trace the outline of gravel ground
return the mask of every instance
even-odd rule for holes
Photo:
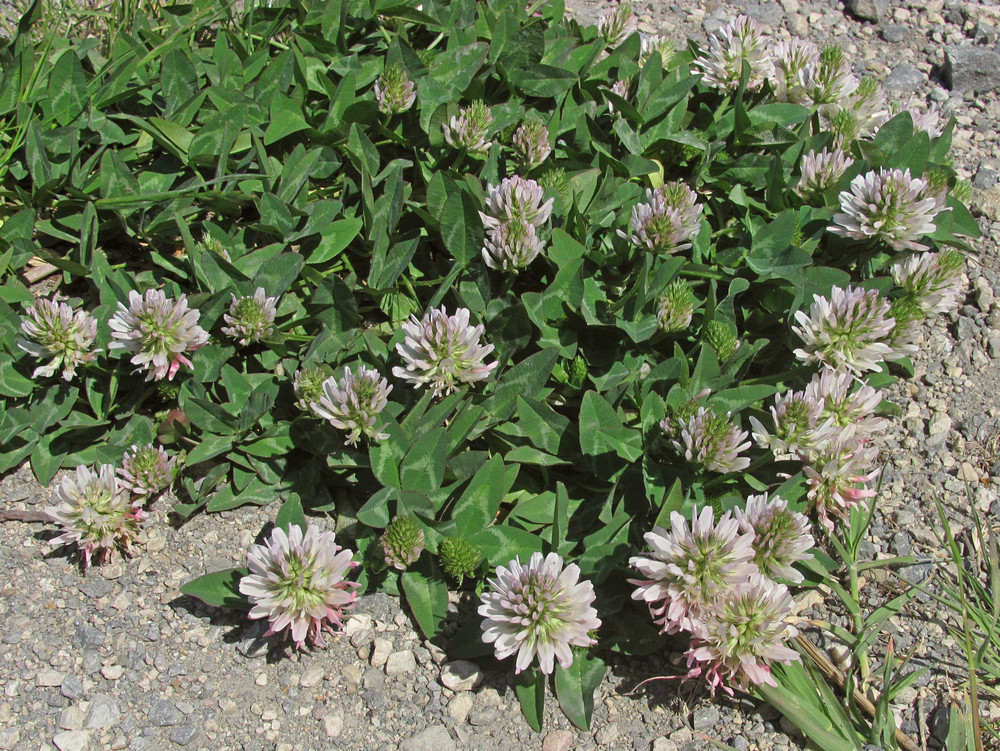
[[[148,528],[148,542],[131,561],[98,567],[82,575],[76,565],[47,546],[52,533],[39,524],[7,523],[0,545],[0,749],[79,751],[86,749],[265,751],[512,749],[627,749],[665,751],[708,749],[707,736],[740,750],[800,749],[805,741],[770,709],[745,699],[709,699],[693,685],[659,681],[631,694],[640,680],[673,672],[678,653],[624,662],[611,656],[609,675],[599,690],[592,733],[573,729],[550,700],[543,734],[536,734],[522,721],[507,671],[480,671],[423,641],[395,600],[385,595],[363,597],[343,636],[331,639],[328,648],[301,654],[261,639],[263,627],[179,594],[180,584],[202,573],[242,564],[248,547],[274,512],[252,508],[195,518],[178,528],[168,526],[162,499]],[[751,14],[780,36],[795,35],[843,46],[859,72],[886,77],[889,95],[900,101],[936,102],[960,124],[954,140],[954,168],[975,186],[973,204],[984,234],[970,263],[967,305],[924,329],[914,378],[893,387],[890,397],[900,408],[887,437],[883,486],[876,518],[862,550],[870,558],[912,553],[921,562],[901,572],[910,581],[924,581],[940,558],[934,498],[942,500],[956,529],[970,527],[967,482],[974,486],[973,504],[993,522],[999,521],[997,440],[1000,435],[1000,284],[996,236],[1000,238],[1000,191],[995,136],[1000,128],[1000,54],[997,50],[998,2],[851,0],[852,14],[840,0],[670,3],[653,1],[637,4],[642,31],[702,39],[740,11]],[[961,660],[933,602],[925,598],[886,626],[899,652],[916,645],[914,664],[932,668],[893,705],[905,732],[934,748],[942,736],[947,688],[962,680]],[[24,468],[0,480],[0,509],[41,510],[50,496]],[[865,590],[866,603],[875,608],[899,590],[895,578],[875,573]],[[809,592],[804,614],[842,622],[842,615]],[[608,3],[570,0],[570,11],[583,20],[594,20]],[[455,619],[473,605],[455,601]],[[1000,707],[990,706],[986,716],[1000,718]]]

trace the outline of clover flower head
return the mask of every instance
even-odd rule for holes
[[[374,91],[377,105],[379,110],[388,115],[400,114],[410,109],[416,98],[415,84],[409,79],[403,66],[397,62],[387,65],[383,73],[379,76],[374,85]]]
[[[777,101],[798,103],[806,101],[807,97],[803,83],[803,73],[819,62],[819,49],[814,43],[794,37],[788,40],[782,40],[773,46],[772,51],[774,71],[771,83]]]
[[[343,614],[355,601],[357,583],[345,580],[349,570],[359,564],[353,561],[354,552],[335,543],[335,534],[309,524],[304,531],[296,524],[287,529],[276,526],[264,544],[251,546],[247,559],[250,573],[242,578],[238,590],[247,597],[253,606],[248,615],[253,619],[267,618],[269,623],[268,636],[288,629],[297,648],[304,649],[307,639],[320,648],[324,645],[323,631],[334,632],[334,626],[341,628]]]
[[[449,123],[443,126],[445,141],[454,148],[465,151],[474,156],[483,157],[487,154],[492,144],[486,138],[493,120],[489,107],[482,100],[478,100],[466,108],[462,108],[459,115],[452,117]]]
[[[720,363],[728,361],[737,351],[740,346],[740,340],[730,324],[718,319],[713,319],[705,324],[702,334],[703,340],[715,350]]]
[[[176,462],[176,457],[169,457],[163,447],[148,444],[142,447],[134,445],[123,456],[121,468],[117,470],[119,485],[138,496],[152,496],[167,487],[172,482],[172,472]]]
[[[317,366],[308,366],[297,369],[293,378],[293,387],[296,398],[296,405],[301,411],[311,414],[313,413],[313,404],[318,403],[324,394],[324,383],[331,374],[330,368],[324,364]]]
[[[76,311],[68,304],[54,300],[36,299],[28,310],[26,319],[21,322],[21,331],[33,341],[18,340],[18,347],[38,358],[52,358],[50,362],[35,369],[32,377],[51,376],[61,368],[63,380],[69,381],[74,377],[76,367],[97,358],[97,352],[91,350],[97,333],[97,319],[83,310]]]
[[[697,194],[682,182],[674,181],[656,189],[647,189],[646,194],[647,201],[633,206],[631,221],[631,236],[619,229],[618,234],[640,247],[645,247],[659,253],[674,253],[691,247],[691,239],[700,229],[702,206],[696,202]]]
[[[488,231],[482,251],[484,262],[491,268],[504,271],[518,271],[528,266],[545,248],[545,242],[539,238],[536,226],[522,219],[504,220]]]
[[[808,552],[815,544],[809,530],[809,523],[805,515],[788,508],[788,502],[777,495],[769,497],[765,494],[747,497],[745,510],[735,509],[734,513],[742,532],[754,534],[753,548],[754,552],[753,562],[763,576],[772,579],[783,579],[793,583],[801,582],[804,576],[793,567],[794,562],[813,558],[812,554]]]
[[[630,102],[631,80],[626,78],[617,80],[611,87],[611,92],[627,102]],[[613,101],[608,100],[608,105],[609,111],[612,116],[620,116]]]
[[[484,592],[478,612],[484,619],[482,626],[484,643],[494,644],[497,659],[504,659],[516,653],[515,673],[519,673],[530,666],[536,655],[543,674],[552,674],[555,660],[565,669],[573,663],[573,647],[587,647],[595,643],[588,633],[600,627],[601,622],[592,604],[596,597],[591,581],[579,581],[580,569],[575,563],[565,566],[562,558],[556,553],[545,555],[535,552],[527,564],[521,564],[518,557],[506,566],[498,566],[494,578],[489,580],[490,591]]]
[[[319,398],[311,402],[311,409],[317,415],[329,421],[335,428],[347,431],[345,445],[355,446],[362,435],[370,440],[379,441],[388,437],[388,433],[381,433],[376,426],[378,416],[385,407],[392,387],[376,370],[359,365],[356,374],[347,366],[341,379],[330,377],[323,381]]]
[[[464,578],[473,576],[476,568],[482,558],[482,552],[471,543],[461,538],[453,537],[448,537],[441,540],[439,547],[439,558],[442,568],[461,585]]]
[[[802,70],[802,84],[808,98],[815,106],[839,103],[854,93],[860,85],[859,81],[851,72],[851,67],[840,47],[833,45],[822,50],[816,63]]]
[[[645,578],[628,581],[637,587],[631,599],[647,602],[654,623],[661,627],[661,633],[675,633],[683,629],[691,631],[701,623],[704,613],[720,595],[745,582],[758,569],[752,562],[754,533],[741,533],[737,520],[728,512],[715,523],[713,509],[707,505],[697,516],[693,510],[690,528],[685,518],[677,512],[671,512],[671,530],[657,527],[643,537],[652,550],[650,556],[632,556],[628,563]]]
[[[536,229],[541,228],[550,217],[553,206],[553,199],[544,200],[544,190],[540,184],[534,180],[515,175],[509,178],[504,178],[497,186],[489,185],[485,203],[486,212],[479,212],[484,226],[488,230],[493,229],[505,222],[522,222],[534,225]]]
[[[896,322],[888,342],[894,351],[893,356],[887,356],[887,359],[899,359],[903,357],[914,357],[919,351],[916,341],[920,333],[918,322],[926,318],[925,313],[908,295],[892,300],[890,313]]]
[[[694,65],[701,69],[703,82],[711,87],[726,91],[734,91],[739,87],[744,61],[748,63],[750,72],[747,87],[748,91],[760,88],[765,80],[773,78],[774,66],[761,28],[756,20],[741,14],[709,39],[708,50],[701,53],[694,61]]]
[[[605,40],[609,48],[615,48],[637,29],[637,20],[630,2],[621,2],[617,7],[605,11],[598,20],[598,32]]]
[[[874,413],[883,400],[883,391],[875,389],[848,372],[839,372],[827,369],[815,374],[805,390],[806,398],[822,404],[821,419],[828,421],[836,429],[852,427],[858,437],[869,440],[887,428],[887,421]]]
[[[808,314],[801,310],[796,312],[795,318],[799,325],[791,328],[803,341],[805,347],[794,350],[795,356],[806,364],[817,364],[835,370],[848,370],[856,374],[878,370],[880,362],[893,352],[887,341],[896,322],[889,314],[890,303],[875,290],[866,290],[849,286],[845,289],[834,286],[829,299],[817,294]]]
[[[856,434],[852,427],[843,429],[839,435],[829,441],[810,458],[804,469],[809,489],[807,493],[811,508],[815,509],[818,519],[828,531],[832,533],[835,519],[845,519],[853,509],[876,495],[876,491],[864,486],[877,477],[882,468],[873,467],[878,455],[878,448]]]
[[[807,391],[788,391],[783,395],[777,394],[771,412],[774,428],[770,433],[754,416],[750,418],[754,439],[760,447],[770,449],[778,460],[788,459],[811,452],[831,435],[831,426],[823,418],[823,401]]]
[[[274,330],[273,325],[276,314],[277,297],[267,297],[264,288],[258,286],[252,296],[242,296],[238,298],[233,294],[229,311],[223,317],[228,326],[221,329],[223,333],[237,340],[241,346],[247,346],[252,342],[258,342],[271,336]]]
[[[909,111],[912,119],[914,132],[926,131],[931,139],[939,137],[943,131],[941,124],[942,113],[937,103],[933,102],[925,109],[921,108],[924,103],[915,97],[911,97],[899,110],[904,111]]]
[[[640,38],[640,43],[639,68],[644,67],[647,61],[655,55],[660,55],[661,67],[666,68],[672,57],[675,51],[675,46],[673,41],[660,35],[654,34],[641,33]]]
[[[905,295],[915,303],[926,316],[950,312],[959,306],[964,290],[965,281],[963,273],[964,259],[959,251],[949,249],[939,252],[924,252],[916,253],[894,264],[890,270],[894,282],[905,291]]]
[[[457,390],[460,383],[473,383],[487,378],[498,363],[485,363],[485,357],[495,349],[493,344],[484,345],[480,343],[484,328],[482,324],[475,326],[470,325],[470,310],[459,307],[451,317],[443,307],[430,310],[420,321],[414,316],[403,325],[404,340],[395,347],[404,362],[404,367],[393,367],[393,374],[418,386],[432,385],[434,396],[442,396]]]
[[[853,140],[873,135],[890,117],[890,108],[878,81],[870,76],[862,79],[854,92],[836,103],[819,106],[820,119],[823,129],[832,131],[834,135],[834,145],[840,148],[846,148]]]
[[[203,235],[197,246],[201,251],[211,253],[219,256],[231,264],[231,257],[223,242],[206,231]]]
[[[675,332],[685,330],[690,324],[697,301],[690,285],[681,279],[675,279],[666,287],[657,304],[657,322],[660,329],[666,332]]]
[[[854,162],[846,153],[839,148],[835,148],[831,151],[825,148],[819,154],[813,150],[804,155],[800,164],[801,174],[800,180],[794,189],[796,193],[804,198],[823,193],[837,185],[840,179],[846,171]]]
[[[400,571],[404,571],[417,561],[425,547],[425,537],[423,531],[411,516],[397,516],[390,523],[380,538],[380,542],[385,558],[386,565]]]
[[[701,466],[704,470],[725,474],[740,471],[747,468],[751,459],[738,455],[752,444],[746,440],[749,434],[733,423],[730,414],[720,415],[710,407],[699,407],[695,413],[679,424],[679,437],[671,439],[671,443],[678,452],[682,453],[687,461]],[[667,431],[670,426],[668,420],[663,420],[660,425]]]
[[[529,170],[542,164],[552,151],[547,127],[540,121],[532,118],[524,121],[515,132],[512,141],[519,160],[525,169]]]
[[[129,307],[119,302],[119,309],[109,321],[114,339],[109,345],[109,349],[124,349],[133,354],[131,361],[139,369],[145,368],[147,372],[146,380],[173,379],[181,365],[193,367],[186,354],[208,344],[208,334],[198,324],[199,310],[188,308],[186,295],[181,294],[176,301],[167,298],[162,290],[152,289],[141,295],[135,291],[129,292]]]
[[[62,528],[62,534],[52,540],[50,544],[54,546],[75,543],[84,558],[84,566],[89,567],[95,557],[98,562],[111,560],[116,549],[129,554],[132,542],[140,535],[142,521],[146,515],[139,500],[130,501],[128,490],[118,483],[113,465],[101,465],[96,472],[81,465],[56,488],[53,495],[57,505],[45,508],[44,513],[56,524]]]
[[[925,196],[926,181],[911,177],[909,170],[879,168],[878,172],[869,172],[858,176],[851,181],[850,189],[840,193],[840,212],[834,215],[830,232],[858,240],[881,240],[895,250],[925,250],[925,246],[916,240],[935,231],[933,219],[937,209],[936,199]]]
[[[703,674],[713,693],[718,686],[731,695],[735,687],[745,691],[751,685],[777,685],[771,674],[771,664],[775,662],[788,663],[799,659],[798,653],[786,645],[787,640],[798,635],[797,629],[785,621],[793,614],[794,603],[786,586],[755,573],[746,582],[727,592],[716,606],[706,611],[701,622],[693,633],[692,644],[687,656],[690,678]]]

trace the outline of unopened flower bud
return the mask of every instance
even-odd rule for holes
[[[416,562],[424,548],[425,544],[424,532],[410,516],[395,517],[386,529],[380,539],[385,556],[385,561],[387,565],[401,571],[405,571],[409,566]]]
[[[728,323],[718,320],[713,320],[706,323],[703,333],[703,338],[716,352],[720,363],[730,359],[740,347],[740,340]]]
[[[443,539],[439,546],[439,558],[443,569],[461,585],[465,577],[472,577],[478,564],[482,557],[481,551],[473,545],[462,538],[450,537]]]
[[[387,66],[374,85],[375,95],[379,110],[388,115],[399,114],[409,109],[415,101],[416,95],[414,83],[410,81],[403,66],[398,63],[392,63]]]
[[[684,330],[690,325],[696,303],[696,299],[689,284],[681,279],[676,279],[668,285],[659,299],[657,309],[657,320],[659,328],[664,331],[670,333]]]

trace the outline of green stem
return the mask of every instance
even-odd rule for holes
[[[851,554],[846,561],[848,570],[850,594],[853,601],[858,606],[853,616],[854,628],[855,635],[859,637],[865,629],[863,617],[860,610],[860,585],[855,551],[851,550]],[[858,667],[863,681],[870,675],[870,665],[867,648],[858,657]]]

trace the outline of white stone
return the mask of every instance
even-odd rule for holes
[[[108,665],[101,669],[101,674],[105,679],[113,681],[118,680],[124,672],[124,668],[119,665]]]
[[[447,711],[450,717],[457,723],[464,724],[466,721],[474,703],[474,698],[472,694],[467,692],[463,692],[455,695],[449,702],[447,707]],[[543,746],[544,751],[550,751],[547,749]]]
[[[69,706],[64,709],[60,715],[59,727],[64,730],[82,730],[85,719],[85,715],[83,711],[75,706]]]
[[[318,666],[313,666],[304,671],[299,680],[299,684],[301,687],[310,688],[317,686],[324,679],[324,671],[322,667]]]
[[[931,436],[941,434],[945,434],[949,432],[952,426],[952,421],[949,415],[940,411],[934,415],[930,420],[928,424],[928,435]]]
[[[445,687],[457,692],[473,690],[480,684],[483,678],[482,673],[474,663],[464,660],[456,660],[443,665],[441,673],[441,682]]]
[[[574,736],[571,731],[563,729],[549,732],[544,739],[542,746],[542,751],[570,751],[573,744]]]
[[[52,687],[61,685],[62,682],[65,677],[63,673],[51,670],[41,670],[36,676],[36,684],[41,687]]]
[[[325,734],[329,738],[336,738],[342,733],[344,726],[344,720],[343,715],[337,712],[332,712],[322,717],[322,723]]]
[[[57,734],[53,739],[54,745],[61,751],[86,751],[89,747],[89,732],[81,730],[76,730],[72,731],[67,731]]]
[[[415,657],[412,651],[407,649],[392,654],[387,658],[385,666],[385,672],[387,676],[392,677],[413,673],[416,669],[416,662]]]
[[[370,664],[374,667],[380,667],[384,666],[393,649],[393,645],[390,640],[382,638],[376,638],[373,644],[373,648],[371,654]]]

